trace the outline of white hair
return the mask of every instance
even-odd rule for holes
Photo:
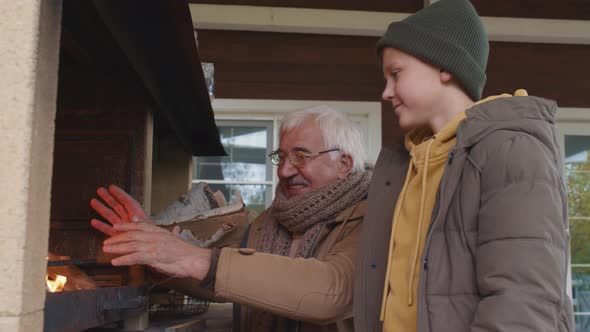
[[[326,149],[338,148],[340,151],[329,152],[330,157],[333,161],[341,154],[348,154],[353,160],[352,172],[365,170],[366,152],[361,133],[357,126],[343,113],[337,110],[327,106],[322,105],[291,112],[286,115],[281,121],[280,134],[282,135],[309,120],[315,120],[315,124],[321,130]]]

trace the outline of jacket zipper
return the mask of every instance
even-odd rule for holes
[[[429,322],[423,320],[424,313],[422,307],[426,305],[420,301],[420,287],[423,279],[424,285],[426,285],[425,276],[428,269],[428,259],[429,255],[431,234],[435,221],[438,216],[440,206],[441,184],[439,186],[436,197],[435,206],[427,234],[423,256],[423,268],[421,272],[417,302],[418,306],[418,321],[417,332],[425,332],[420,329],[420,322],[424,321],[424,324],[429,324]],[[448,174],[450,167],[454,160],[455,153],[458,145],[456,144],[449,154],[448,163],[449,167],[445,168],[441,181],[445,178],[445,174]],[[460,141],[461,130],[465,122],[465,120],[458,125],[456,133],[456,142]],[[423,289],[423,293],[427,290]]]
[[[429,244],[429,241],[432,228],[438,214],[438,212],[440,208],[440,185],[439,187],[439,191],[438,189],[435,202],[435,206],[433,212],[433,216],[432,216],[428,231],[427,232],[427,236],[425,244]],[[425,248],[423,263],[423,269],[426,271],[428,267],[428,253],[429,247]]]
[[[426,234],[426,243],[430,242],[428,240],[430,237],[430,232],[432,229],[433,224],[434,226],[434,222],[438,216],[438,211],[440,208],[440,184],[436,193],[436,200],[434,206],[434,210],[432,210],[432,217],[430,220],[430,224],[428,227],[428,231]],[[450,165],[452,164],[454,159],[455,159],[455,150],[454,150],[449,153],[449,159],[448,164]],[[424,255],[424,270],[428,270],[428,255]],[[443,173],[443,177],[444,179],[444,175]],[[428,254],[428,252],[425,253]]]
[[[430,246],[430,241],[432,234],[432,230],[439,212],[441,203],[441,186],[439,185],[436,196],[435,205],[433,213],[427,234],[423,256],[423,260],[422,269],[420,277],[421,280],[425,280],[426,276],[426,272],[428,269],[428,261]],[[417,305],[418,303],[418,322],[422,322],[422,317],[424,314],[421,309],[422,305],[424,305],[420,300],[420,291],[419,291],[418,294]],[[451,165],[454,158],[455,152],[454,148],[449,154],[449,158],[448,164]],[[447,167],[444,172],[443,176],[441,179],[441,184],[445,174],[449,171]],[[419,282],[419,290],[420,290],[421,286],[422,282]],[[417,331],[422,332],[419,325]],[[427,282],[423,281],[424,285]],[[427,324],[429,322],[424,322]],[[422,290],[425,292],[425,289]]]

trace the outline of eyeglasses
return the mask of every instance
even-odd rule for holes
[[[310,160],[322,154],[335,151],[340,151],[340,148],[335,148],[326,150],[315,153],[310,153],[305,151],[299,150],[292,150],[287,153],[279,150],[275,151],[268,155],[270,157],[272,164],[276,165],[280,165],[284,162],[285,158],[288,158],[291,164],[295,167],[300,167],[304,165],[307,160]]]

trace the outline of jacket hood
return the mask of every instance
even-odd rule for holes
[[[499,98],[483,103],[477,104],[466,111],[466,118],[459,127],[457,134],[457,148],[469,148],[496,131],[503,130],[523,132],[536,138],[546,146],[555,155],[559,157],[560,150],[555,126],[557,109],[556,101],[530,96],[515,96],[507,98]]]

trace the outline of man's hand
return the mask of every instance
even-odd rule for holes
[[[149,223],[141,222],[132,223],[116,223],[112,228],[117,234],[104,241],[103,252],[123,255],[110,261],[115,266],[142,264],[147,265],[160,272],[176,277],[188,277],[202,280],[207,274],[210,266],[211,250],[198,247],[186,242],[181,239],[174,233]]]
[[[114,185],[110,185],[108,190],[102,187],[97,190],[97,195],[105,201],[108,207],[95,198],[89,202],[93,209],[97,212],[112,225],[128,223],[141,220],[144,221],[150,221],[140,204],[132,197],[120,188]],[[96,219],[92,219],[91,222],[92,227],[110,236],[118,234],[112,227]]]

